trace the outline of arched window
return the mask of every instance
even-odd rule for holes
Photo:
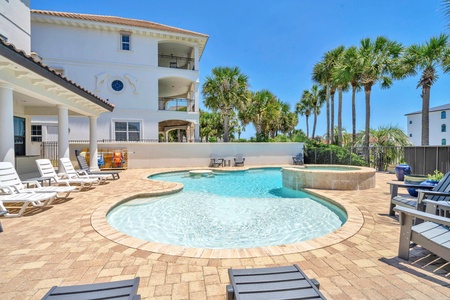
[[[441,140],[441,145],[446,145],[446,139],[445,138]]]
[[[446,111],[442,111],[441,114],[441,119],[446,119]]]
[[[447,125],[443,124],[441,126],[441,132],[446,132],[446,126]]]

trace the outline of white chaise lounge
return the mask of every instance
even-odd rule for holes
[[[0,162],[0,185],[5,186],[11,187],[16,193],[27,193],[31,192],[42,193],[46,193],[50,192],[57,193],[57,198],[67,198],[71,192],[75,190],[77,187],[65,186],[41,186],[39,182],[30,180],[22,182],[19,177],[12,163],[8,162]],[[33,188],[26,188],[24,184],[33,186]]]
[[[77,185],[77,190],[79,191],[85,188],[88,188],[98,181],[97,179],[66,179],[62,178],[56,173],[52,164],[49,159],[39,159],[35,161],[37,165],[42,179],[49,179],[51,183],[55,183],[58,185],[68,185],[72,184]]]
[[[75,169],[72,163],[69,158],[60,158],[60,162],[63,167],[65,174],[65,178],[72,179],[93,179],[97,181],[96,183],[101,184],[105,183],[109,175],[90,175],[86,172],[82,170],[75,170]]]
[[[9,203],[23,203],[22,207],[20,208],[19,212],[14,214],[9,212],[3,215],[6,217],[21,217],[29,205],[36,207],[43,207],[51,203],[56,197],[56,193],[36,193],[32,192],[28,193],[16,193],[12,188],[5,186],[0,185],[0,189],[9,193],[0,194],[0,211],[6,211],[4,204]]]

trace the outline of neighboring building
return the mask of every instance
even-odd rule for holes
[[[33,159],[28,160],[27,157],[34,155],[39,155],[39,147],[33,147],[34,142],[39,144],[43,137],[41,127],[31,125],[31,119],[36,116],[52,116],[57,125],[58,157],[69,157],[69,150],[68,123],[69,115],[84,119],[89,125],[83,139],[90,141],[89,149],[92,156],[91,165],[96,165],[97,143],[96,133],[97,129],[97,119],[102,113],[113,111],[114,105],[87,90],[76,83],[55,72],[34,58],[35,56],[30,49],[30,14],[29,1],[23,0],[0,1],[0,161],[8,161],[18,166],[20,162],[28,161],[36,167]]]
[[[446,104],[429,109],[429,145],[450,145],[450,104]],[[409,138],[410,142],[417,146],[421,146],[422,124],[422,111],[416,111],[405,115],[407,118],[407,134]]]
[[[31,14],[32,50],[36,52],[45,64],[90,90],[103,99],[107,99],[115,104],[114,112],[100,116],[97,123],[99,140],[126,141],[164,141],[172,130],[178,131],[179,141],[193,141],[199,139],[199,62],[208,39],[207,35],[146,21],[107,16],[32,10]],[[71,117],[69,121],[69,140],[86,140],[89,123],[85,118]],[[44,132],[53,120],[40,118],[32,121],[37,125],[43,125]]]

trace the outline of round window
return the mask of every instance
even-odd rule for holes
[[[111,84],[112,89],[117,92],[122,91],[124,87],[124,85],[122,81],[120,80],[114,80]]]

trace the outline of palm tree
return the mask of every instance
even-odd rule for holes
[[[358,58],[358,51],[357,47],[353,46],[345,50],[343,55],[342,60],[335,70],[335,77],[344,82],[349,82],[351,86],[352,90],[352,139],[353,145],[356,141],[356,94],[361,88],[360,82],[361,72],[361,68],[360,61]]]
[[[335,67],[339,57],[344,49],[344,46],[340,46],[336,48],[325,53],[321,61],[314,66],[312,77],[313,81],[322,85],[326,87],[327,115],[327,136],[329,137],[335,135],[332,129],[334,126],[334,93],[336,89],[332,82],[332,77],[333,71]]]
[[[364,88],[366,108],[365,125],[365,132],[370,132],[370,103],[371,89],[376,83],[380,82],[382,88],[389,88],[392,84],[392,77],[403,49],[400,43],[390,40],[384,37],[380,36],[373,41],[368,38],[361,40],[360,48],[358,50],[359,63],[361,68],[360,79],[361,84]],[[369,135],[365,135],[364,145],[368,150],[369,142]],[[368,154],[366,159],[369,159]]]
[[[309,138],[309,116],[311,115],[313,108],[313,103],[312,99],[311,92],[307,90],[303,90],[302,96],[300,100],[296,105],[296,113],[306,117],[306,137]]]
[[[257,141],[267,140],[269,131],[273,131],[273,128],[278,126],[274,125],[279,118],[280,114],[280,105],[278,100],[276,96],[267,90],[262,90],[257,92],[251,93],[250,99],[247,106],[246,111],[240,114],[240,118],[243,124],[253,123],[255,127]]]
[[[443,4],[444,12],[445,17],[450,21],[450,0],[443,0]],[[450,22],[448,25],[449,29],[450,27]]]
[[[279,126],[279,131],[285,135],[287,133],[292,133],[295,127],[298,123],[298,118],[297,114],[291,111],[290,108],[290,104],[285,102],[280,101],[281,112]]]
[[[202,92],[204,97],[204,103],[207,108],[211,108],[212,110],[221,112],[224,122],[224,142],[228,142],[229,138],[229,118],[233,110],[237,110],[241,109],[245,106],[248,84],[248,76],[242,74],[238,67],[217,67],[212,69],[212,76],[207,76],[202,88]]]
[[[315,137],[317,122],[317,118],[321,111],[321,109],[326,100],[326,89],[322,89],[317,85],[313,85],[311,88],[310,92],[310,96],[312,112],[314,116],[312,135],[311,137],[313,138]]]
[[[418,83],[417,88],[421,87],[422,91],[421,95],[422,99],[422,145],[429,145],[429,118],[430,94],[431,86],[435,83],[438,78],[438,67],[441,66],[444,73],[450,72],[450,50],[448,42],[448,36],[442,33],[440,36],[431,38],[423,45],[415,44],[408,47],[402,61],[402,70],[400,75],[409,76],[416,75],[420,70],[421,76]]]

